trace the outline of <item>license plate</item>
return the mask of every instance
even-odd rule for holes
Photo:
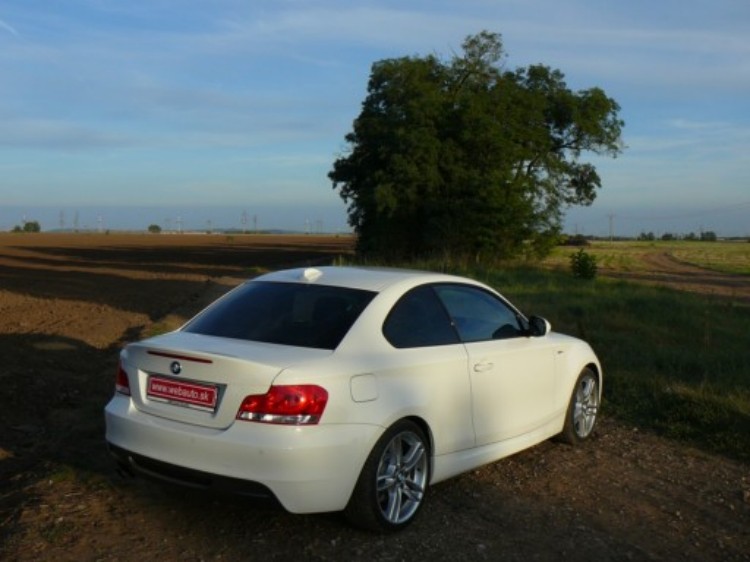
[[[213,386],[155,376],[151,376],[148,381],[147,393],[149,397],[177,403],[183,405],[209,409],[214,410],[216,405],[217,397],[217,387]]]

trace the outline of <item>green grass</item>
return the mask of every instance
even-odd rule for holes
[[[479,272],[476,276],[498,289],[527,313],[546,316],[556,330],[586,339],[594,348],[601,360],[605,374],[605,411],[627,421],[735,458],[750,460],[750,353],[748,347],[750,328],[750,308],[713,298],[627,282],[600,278],[594,281],[579,281],[566,272],[514,268],[503,271]]]
[[[584,248],[586,252],[596,257],[599,267],[611,270],[625,272],[641,272],[650,270],[642,258],[648,254],[667,254],[682,262],[712,270],[728,273],[750,275],[750,244],[746,241],[724,241],[710,242],[688,241],[596,241]],[[551,255],[542,262],[547,267],[568,270],[570,261],[570,255],[576,252],[579,248],[562,246],[554,249]]]
[[[681,261],[706,268],[727,273],[750,275],[750,243],[744,242],[719,242],[715,243],[705,242],[677,244],[670,251],[671,255]]]
[[[644,270],[644,265],[640,259],[643,254],[654,251],[652,246],[635,242],[615,242],[611,244],[604,242],[595,242],[583,248],[585,252],[595,257],[600,268],[604,268],[628,272]],[[578,247],[559,246],[554,248],[552,254],[544,260],[543,265],[554,269],[569,270],[570,262],[570,256],[578,251]]]
[[[728,300],[608,278],[585,280],[573,278],[566,260],[566,268],[532,267],[519,266],[488,269],[450,269],[456,273],[471,276],[493,286],[525,312],[546,317],[557,331],[583,338],[591,344],[602,362],[605,378],[604,412],[634,425],[740,460],[750,461],[750,307],[737,305]],[[622,263],[638,267],[638,254],[643,248],[637,246],[612,255]],[[439,264],[417,263],[406,266],[426,270],[444,270]]]

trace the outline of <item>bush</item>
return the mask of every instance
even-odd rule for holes
[[[571,268],[574,277],[585,279],[594,279],[596,275],[597,271],[596,257],[586,252],[581,248],[578,252],[570,256]]]
[[[589,246],[591,243],[587,238],[580,234],[575,234],[577,235],[569,236],[562,241],[562,245],[567,246]]]
[[[27,233],[36,233],[41,232],[41,227],[39,221],[24,221],[23,226],[15,225],[11,232],[18,233],[24,232]]]

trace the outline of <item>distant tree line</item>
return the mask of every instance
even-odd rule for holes
[[[693,241],[717,241],[718,239],[717,234],[713,231],[703,231],[697,235],[693,232],[688,233],[680,236],[672,233],[665,233],[661,235],[660,239],[664,241],[684,240]],[[647,241],[653,241],[657,239],[656,235],[652,232],[641,232],[638,237],[638,240]]]
[[[24,221],[23,226],[17,225],[13,227],[12,232],[19,233],[23,232],[32,233],[37,233],[41,231],[41,227],[39,221]]]

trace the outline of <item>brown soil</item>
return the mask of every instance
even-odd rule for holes
[[[272,268],[301,263],[319,263],[349,249],[347,238],[288,237],[0,235],[0,488],[0,559],[7,560],[449,560],[647,560],[750,560],[750,465],[707,454],[642,432],[604,417],[593,440],[578,449],[550,441],[520,454],[435,486],[419,520],[402,534],[384,537],[353,530],[337,515],[293,516],[272,505],[235,497],[215,496],[119,477],[104,448],[102,410],[112,393],[117,351],[124,342],[177,323],[261,266]]]

